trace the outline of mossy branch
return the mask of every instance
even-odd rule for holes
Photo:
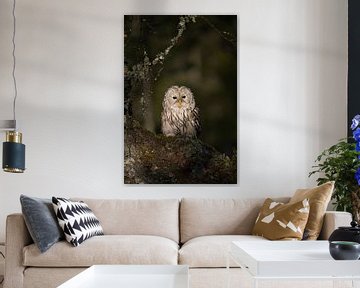
[[[126,118],[125,123],[125,173],[124,177],[125,184],[237,184],[237,163],[236,153],[231,157],[225,155],[200,140],[195,138],[173,137],[167,137],[163,135],[156,135],[141,127],[138,122],[130,118]]]

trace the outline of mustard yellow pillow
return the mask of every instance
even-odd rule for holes
[[[252,232],[253,235],[262,236],[270,240],[302,240],[304,229],[308,220],[309,212],[309,203],[307,199],[295,203],[291,203],[286,204],[274,201],[268,197],[265,201],[260,211]]]
[[[334,187],[334,181],[330,181],[314,188],[308,189],[297,189],[293,197],[291,198],[289,203],[294,203],[308,198],[310,206],[310,211],[308,220],[307,224],[305,228],[304,240],[316,240],[320,233],[322,228],[324,215],[331,198]]]

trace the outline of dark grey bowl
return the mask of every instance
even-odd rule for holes
[[[336,260],[358,260],[360,256],[360,244],[356,242],[340,241],[331,241],[329,246],[329,250],[332,257]]]

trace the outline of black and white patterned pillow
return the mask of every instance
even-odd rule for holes
[[[103,230],[101,226],[99,221],[91,210],[86,203],[82,202],[76,202],[63,198],[56,197],[52,197],[52,201],[55,213],[58,220],[60,226],[63,230],[67,241],[75,246],[78,246],[87,239],[99,235],[104,235]]]

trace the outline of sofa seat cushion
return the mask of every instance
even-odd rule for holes
[[[47,251],[41,254],[38,248],[33,244],[24,247],[23,254],[23,261],[25,266],[46,267],[86,267],[97,264],[165,264],[176,265],[178,261],[178,244],[172,240],[159,236],[137,235],[106,235],[102,236],[96,236],[88,240],[78,247],[74,247],[66,241],[62,241],[57,243]]]
[[[179,264],[186,265],[196,268],[217,268],[226,267],[227,263],[227,257],[230,246],[232,241],[269,241],[264,238],[259,236],[245,235],[217,235],[213,236],[203,236],[191,239],[183,245],[179,251]],[[234,261],[230,259],[230,267],[240,267]]]

